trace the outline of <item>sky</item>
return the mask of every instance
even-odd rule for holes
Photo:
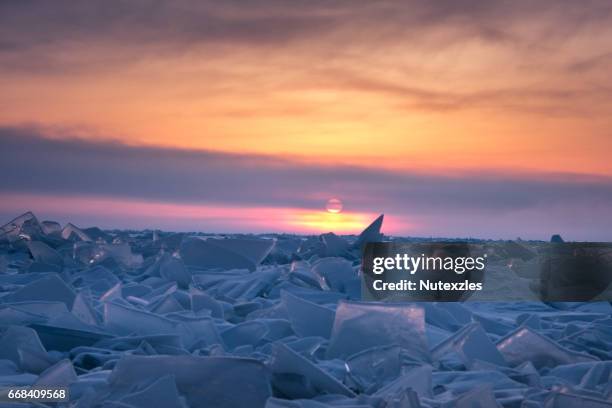
[[[612,4],[608,1],[359,1],[90,1],[56,1],[4,0],[0,6],[0,223],[31,209],[41,218],[109,228],[159,228],[167,230],[233,232],[357,233],[380,213],[385,213],[384,232],[393,235],[545,239],[555,232],[574,240],[612,240],[612,76]],[[338,215],[325,212],[325,203],[329,198],[341,199],[345,208]]]

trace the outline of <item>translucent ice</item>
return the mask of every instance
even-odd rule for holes
[[[292,326],[296,333],[303,337],[312,336],[318,336],[326,338],[330,337],[335,315],[334,311],[324,307],[300,298],[288,292],[283,291],[280,296],[285,307]]]
[[[115,387],[128,387],[137,382],[160,378],[169,374],[174,377],[176,386],[180,393],[185,396],[191,407],[198,408],[223,407],[231,408],[254,407],[263,407],[267,399],[271,394],[269,376],[266,369],[262,363],[256,360],[230,357],[167,356],[132,356],[126,355],[119,360],[109,378],[110,384]]]
[[[382,214],[365,229],[361,233],[354,244],[355,248],[361,248],[365,243],[370,242],[377,242],[382,240],[382,236],[381,232],[382,225],[384,218],[384,214]]]
[[[210,239],[204,240],[197,238],[190,238],[183,240],[180,249],[180,255],[186,265],[196,268],[207,269],[224,269],[245,268],[253,271],[255,268],[271,250],[274,245],[274,240],[252,239]]]
[[[337,307],[331,339],[326,355],[331,358],[335,357],[344,358],[372,347],[395,344],[405,349],[407,353],[417,359],[425,361],[429,360],[429,350],[426,342],[425,333],[424,311],[422,307],[405,304],[385,304],[369,302],[353,302],[341,301]]]
[[[279,389],[282,394],[290,398],[306,398],[315,396],[321,393],[338,394],[349,396],[354,396],[355,394],[334,378],[303,357],[293,351],[282,343],[274,343],[273,350],[269,363],[273,376],[273,383],[275,387]]]
[[[63,239],[71,241],[92,241],[91,237],[88,236],[84,231],[69,222],[62,230],[61,235]]]
[[[522,363],[526,361],[531,361],[536,368],[547,367],[553,367],[563,364],[571,364],[591,361],[595,361],[598,359],[587,354],[575,352],[571,350],[564,348],[554,341],[538,333],[527,327],[521,327],[499,341],[497,345],[497,348],[509,364],[514,366]]]
[[[65,303],[68,308],[71,308],[74,301],[75,295],[74,291],[56,274],[50,274],[26,285],[12,293],[4,297],[3,300],[13,302],[37,300],[52,301],[57,301]]]

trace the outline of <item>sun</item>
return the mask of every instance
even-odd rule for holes
[[[337,198],[331,198],[327,201],[326,205],[326,209],[329,213],[336,214],[341,212],[343,208],[343,204],[341,200]]]

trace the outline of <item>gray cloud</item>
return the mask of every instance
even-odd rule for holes
[[[513,175],[496,172],[441,175],[406,171],[387,171],[364,167],[315,165],[275,157],[168,149],[152,147],[132,147],[110,142],[90,142],[76,139],[54,140],[45,138],[34,129],[0,127],[0,191],[108,196],[183,203],[320,208],[324,199],[331,196],[342,196],[350,210],[365,211],[386,211],[402,214],[467,214],[476,212],[492,214],[501,214],[535,209],[600,207],[612,211],[612,179],[564,174],[541,174]]]
[[[160,1],[147,0],[135,1],[120,0],[83,2],[74,0],[57,0],[52,2],[37,0],[8,0],[0,3],[0,55],[16,64],[20,61],[16,56],[34,57],[49,54],[54,50],[76,46],[96,46],[110,44],[117,48],[128,46],[141,51],[150,46],[176,52],[201,43],[221,43],[259,45],[277,44],[295,40],[310,41],[349,28],[354,34],[334,37],[333,40],[339,48],[355,40],[374,46],[377,42],[406,41],[408,45],[424,41],[431,32],[447,31],[440,44],[451,44],[469,37],[477,37],[486,41],[514,43],[518,41],[529,44],[562,38],[598,24],[609,24],[612,13],[612,5],[604,0],[535,2],[526,0],[485,2],[469,0],[435,1],[416,0],[404,2],[386,1],[325,1],[321,0],[288,2],[275,0],[233,1],[192,1],[188,0]],[[516,24],[531,20],[540,21],[545,36],[521,38],[526,34],[516,29]],[[24,60],[23,68],[28,68]]]

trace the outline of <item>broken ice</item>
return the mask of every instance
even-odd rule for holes
[[[349,406],[357,408],[480,407],[612,407],[612,309],[609,302],[589,303],[496,302],[395,304],[360,301],[360,250],[366,242],[381,241],[382,215],[359,236],[341,236],[331,233],[307,237],[284,235],[231,235],[223,236],[111,231],[41,220],[28,212],[0,227],[0,386],[64,386],[70,388],[70,407],[218,407],[317,408]],[[528,277],[531,252],[522,244],[498,243],[496,247],[499,271],[509,271],[507,257],[515,259],[515,271]]]

